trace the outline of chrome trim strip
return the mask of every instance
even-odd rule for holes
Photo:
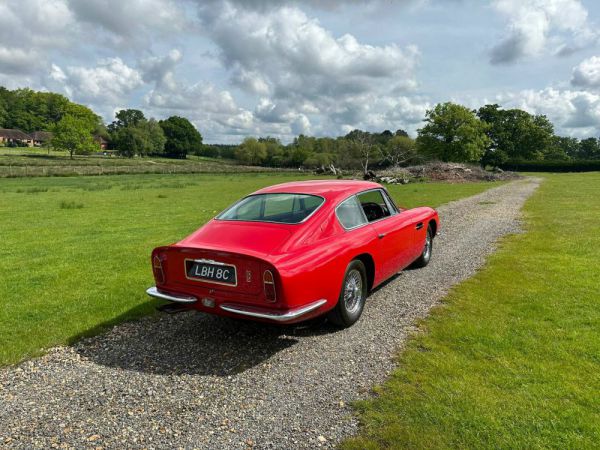
[[[220,308],[228,312],[247,316],[257,318],[267,319],[282,322],[293,320],[317,309],[327,302],[325,299],[320,299],[308,305],[298,308],[290,310],[284,313],[259,312],[255,310],[249,310],[246,306],[237,304],[223,304],[219,305]]]
[[[172,295],[161,292],[154,286],[147,289],[146,292],[149,296],[160,299],[180,303],[194,303],[198,300],[196,297],[185,295]]]

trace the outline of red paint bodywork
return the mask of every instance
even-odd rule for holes
[[[425,242],[427,226],[432,223],[435,231],[439,231],[439,218],[436,211],[428,207],[409,209],[352,230],[345,230],[336,217],[335,208],[344,200],[355,194],[372,189],[384,189],[380,184],[364,181],[340,181],[325,180],[280,184],[262,189],[254,193],[292,193],[320,195],[326,199],[319,209],[302,224],[232,221],[213,219],[191,235],[176,244],[155,248],[151,256],[160,258],[165,279],[155,276],[156,286],[163,293],[214,299],[215,307],[206,307],[200,302],[194,303],[192,307],[205,312],[227,316],[241,317],[217,307],[222,303],[243,305],[263,311],[284,312],[325,298],[326,304],[294,321],[302,321],[325,313],[336,305],[341,289],[346,268],[353,259],[360,258],[365,262],[369,273],[369,289],[373,288],[409,265],[420,256]],[[236,287],[188,279],[184,267],[186,258],[204,258],[237,265],[238,283]],[[263,272],[270,269],[274,274],[276,289],[276,302],[267,302],[263,289]],[[418,223],[425,224],[420,230],[415,229]],[[245,278],[249,270],[249,281]]]

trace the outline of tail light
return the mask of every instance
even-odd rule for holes
[[[155,254],[152,259],[153,273],[155,280],[158,284],[164,284],[165,282],[165,277],[162,265],[161,257],[159,254]]]
[[[275,283],[273,273],[269,270],[265,270],[263,276],[264,293],[268,302],[276,302],[276,294]]]

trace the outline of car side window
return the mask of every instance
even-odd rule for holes
[[[399,209],[394,202],[388,192],[384,190],[383,192],[385,200],[392,215],[398,213]]]
[[[365,215],[369,222],[376,221],[391,215],[390,209],[380,189],[377,189],[369,191],[357,195]]]
[[[356,197],[352,196],[341,203],[336,209],[336,214],[342,226],[346,229],[351,229],[367,223],[367,221],[360,205]]]

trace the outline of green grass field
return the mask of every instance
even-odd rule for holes
[[[134,158],[114,157],[106,157],[97,155],[81,156],[75,155],[72,160],[66,151],[48,151],[42,148],[16,148],[0,147],[0,177],[62,176],[126,174],[135,174],[158,173],[162,174],[183,173],[229,173],[252,172],[270,172],[276,170],[268,167],[242,166],[231,160],[188,155],[187,159],[178,159],[155,157]]]
[[[0,179],[0,235],[2,239],[0,250],[0,300],[0,365],[12,363],[39,353],[41,349],[54,345],[69,343],[81,336],[95,333],[114,323],[150,313],[156,304],[143,293],[152,283],[149,255],[153,247],[174,242],[186,236],[234,201],[263,186],[301,178],[296,174],[245,174],[237,175],[131,175],[95,177]],[[432,183],[390,187],[391,192],[401,205],[412,206],[424,204],[435,206],[448,201],[481,192],[495,183],[459,184]]]
[[[399,358],[399,367],[378,391],[378,397],[356,404],[363,426],[359,437],[346,442],[342,447],[348,449],[383,448],[555,448],[560,449],[599,448],[600,439],[600,172],[581,174],[547,175],[542,185],[525,206],[526,233],[507,237],[482,271],[453,290],[442,305],[420,324],[420,331],[409,342]]]

